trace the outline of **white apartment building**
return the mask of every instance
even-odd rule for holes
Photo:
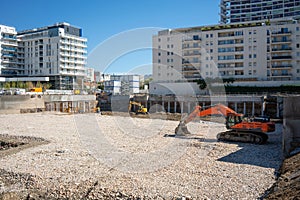
[[[263,21],[240,24],[228,24],[177,29],[160,31],[157,35],[153,36],[153,78],[154,82],[191,82],[198,79],[207,77],[214,78],[218,77],[223,78],[234,78],[236,82],[243,82],[248,81],[252,82],[271,81],[295,81],[300,80],[300,23],[294,20],[289,21],[279,20],[271,20],[270,24]]]
[[[220,7],[220,23],[238,23],[252,21],[256,21],[260,20],[290,18],[299,19],[300,15],[300,0],[221,0]]]
[[[19,42],[19,47],[24,56],[23,67],[20,66],[23,70],[19,72],[19,76],[40,77],[44,77],[46,76],[50,78],[50,82],[55,89],[76,89],[80,88],[86,75],[85,70],[87,54],[87,39],[82,37],[82,30],[67,23],[58,23],[54,25],[35,29],[22,31],[17,33],[17,38]]]
[[[22,64],[22,58],[18,59],[19,50],[18,47],[17,36],[16,38],[17,33],[14,27],[4,26],[5,25],[0,25],[0,76],[5,77],[14,76],[18,74],[24,72],[21,70],[23,70],[19,65],[19,60]]]
[[[90,82],[94,82],[95,80],[95,72],[94,68],[90,68],[86,67],[85,69],[86,77],[86,81]]]
[[[110,80],[108,81],[104,81],[104,90],[109,93],[115,94],[128,95],[132,94],[139,93],[140,76],[138,75],[110,75]]]

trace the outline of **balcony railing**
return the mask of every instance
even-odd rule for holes
[[[272,74],[273,77],[289,77],[293,75],[289,73],[284,73],[286,74]]]
[[[272,68],[276,69],[281,68],[290,68],[293,66],[290,64],[286,64],[288,65],[272,65]]]
[[[292,56],[272,56],[272,59],[292,59]]]
[[[293,49],[290,47],[288,48],[273,48],[272,51],[290,51]]]
[[[273,35],[279,35],[286,34],[290,34],[293,32],[289,31],[280,31],[276,32],[272,32]]]
[[[292,42],[292,40],[291,39],[287,39],[285,40],[272,40],[272,43],[283,43]]]
[[[196,56],[201,55],[200,51],[199,53],[184,53],[183,56]]]

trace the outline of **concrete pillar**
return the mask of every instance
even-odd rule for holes
[[[174,113],[178,112],[177,111],[177,102],[175,100],[174,105]]]
[[[86,105],[85,107],[86,102],[83,102],[83,113],[87,112],[86,111],[86,107],[85,109]]]
[[[181,102],[181,113],[182,115],[183,111],[184,102]]]
[[[237,106],[237,102],[234,103],[235,111],[236,112],[238,112]]]
[[[279,102],[277,102],[277,103],[276,107],[277,105],[276,110],[276,117],[279,118],[280,116],[280,112],[279,105],[280,107]]]
[[[170,101],[168,101],[167,110],[168,113],[170,113]]]
[[[190,102],[188,102],[188,113],[190,113]]]
[[[255,102],[253,100],[252,105],[252,116],[256,115],[255,114]]]
[[[162,101],[162,109],[164,109],[164,103],[166,102]]]
[[[262,102],[262,106],[261,115],[264,115],[265,114],[266,102],[267,101],[265,101],[267,97],[265,96],[264,95]]]
[[[244,102],[243,113],[245,116],[246,114],[246,102]]]
[[[202,105],[203,109],[205,109],[205,102],[203,102]]]

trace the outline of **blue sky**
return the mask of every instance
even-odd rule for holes
[[[217,24],[219,19],[219,0],[150,0],[109,0],[111,1],[97,0],[86,1],[78,0],[52,0],[48,1],[42,0],[19,0],[14,2],[8,1],[1,1],[0,24],[16,27],[19,30],[35,28],[51,25],[57,22],[67,22],[71,24],[82,28],[84,37],[88,38],[88,54],[100,44],[113,36],[122,32],[138,28],[150,27],[169,28],[174,28],[195,26],[213,24]],[[146,73],[151,72],[151,64],[152,58],[151,49],[136,51],[122,55],[109,65],[105,67],[101,66],[91,66],[96,69],[105,71],[110,73],[129,72],[142,66]]]

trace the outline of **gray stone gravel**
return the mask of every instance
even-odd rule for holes
[[[162,137],[166,134],[173,134],[178,122],[156,119],[146,119],[88,114],[76,115],[68,115],[49,113],[37,113],[33,114],[24,114],[0,115],[1,124],[0,129],[0,134],[31,136],[43,138],[51,143],[23,150],[15,154],[0,158],[1,166],[0,193],[8,195],[15,195],[26,198],[37,199],[43,198],[50,199],[64,198],[79,199],[198,199],[257,199],[275,182],[274,172],[281,164],[281,143],[280,126],[277,127],[278,131],[269,135],[269,142],[265,145],[257,145],[238,143],[225,143],[217,142],[215,138],[217,133],[226,129],[223,125],[209,122],[191,122],[188,126],[189,130],[199,138],[203,138],[205,140]],[[30,177],[12,183],[3,180],[3,176],[16,177],[12,173],[21,176]],[[14,178],[18,180],[22,178]]]

